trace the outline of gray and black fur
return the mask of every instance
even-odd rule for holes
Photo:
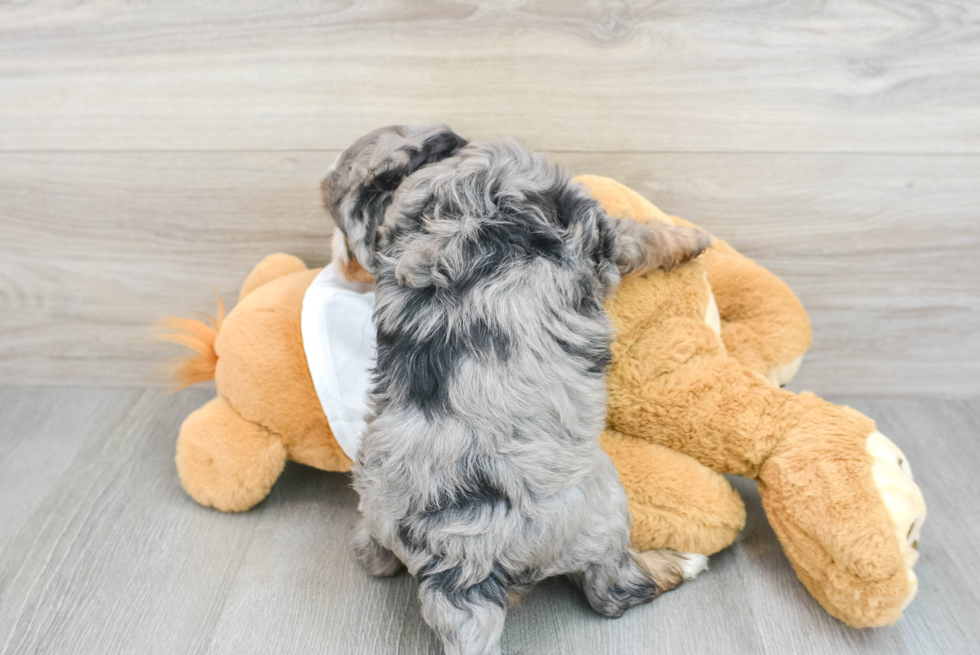
[[[391,576],[404,566],[419,579],[424,620],[439,633],[448,654],[497,653],[509,596],[547,577],[566,573],[578,581],[593,609],[611,618],[676,586],[704,568],[704,558],[664,550],[639,554],[629,550],[630,509],[616,470],[596,440],[605,426],[606,392],[603,373],[609,361],[612,330],[602,305],[623,275],[678,265],[706,249],[711,237],[698,230],[611,220],[589,194],[556,165],[509,139],[470,145],[444,126],[382,128],[362,138],[341,155],[323,182],[326,206],[346,236],[348,249],[376,278],[377,363],[372,393],[373,413],[356,458],[354,477],[363,515],[356,529],[356,553],[370,574]]]

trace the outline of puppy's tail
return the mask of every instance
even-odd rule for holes
[[[215,348],[215,342],[225,317],[225,308],[221,297],[216,293],[217,308],[216,317],[206,316],[206,321],[173,317],[167,317],[161,320],[160,326],[163,331],[155,335],[160,340],[181,345],[196,353],[171,362],[169,373],[171,391],[177,391],[196,383],[209,380],[214,377],[218,358]]]

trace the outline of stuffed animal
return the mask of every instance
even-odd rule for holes
[[[618,332],[608,373],[608,427],[600,442],[616,465],[632,506],[634,545],[641,550],[665,548],[710,555],[731,544],[745,523],[745,506],[722,474],[737,474],[757,480],[766,514],[801,581],[830,614],[857,628],[893,623],[916,592],[915,562],[925,506],[905,456],[862,413],[827,402],[810,393],[795,394],[779,388],[794,376],[811,341],[811,327],[801,304],[783,282],[718,239],[697,261],[668,273],[659,272],[626,280],[606,307]],[[348,471],[352,464],[331,429],[308,366],[301,323],[304,296],[319,273],[289,254],[267,256],[247,277],[234,310],[210,323],[169,318],[170,338],[197,351],[177,372],[178,387],[214,377],[218,396],[186,418],[178,437],[176,463],[182,486],[199,503],[225,511],[245,511],[265,498],[288,459],[329,471]],[[681,219],[669,217],[637,193],[605,177],[578,177],[612,217],[690,225]],[[340,264],[347,279],[362,283],[371,279],[353,261]]]

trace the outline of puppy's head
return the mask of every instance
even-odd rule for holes
[[[334,220],[344,239],[343,248],[335,248],[346,254],[347,260],[345,270],[354,268],[353,259],[369,273],[374,273],[377,231],[394,192],[406,177],[423,167],[454,155],[467,143],[443,124],[422,126],[391,126],[377,129],[360,138],[344,151],[330,168],[321,184],[324,205]]]

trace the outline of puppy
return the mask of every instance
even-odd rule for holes
[[[626,495],[613,465],[596,440],[605,426],[606,391],[603,373],[609,361],[612,330],[602,303],[625,275],[677,266],[701,253],[711,242],[702,230],[610,219],[595,200],[560,168],[511,139],[469,144],[443,125],[381,128],[358,140],[339,157],[323,182],[325,205],[345,237],[346,256],[375,276],[378,349],[371,401],[373,410],[352,471],[362,514],[355,529],[355,553],[369,574],[389,577],[405,567],[418,579],[423,618],[438,633],[449,655],[497,654],[509,598],[546,577],[567,573],[578,582],[592,608],[614,618],[693,577],[705,567],[705,557],[666,550],[638,554],[629,549],[630,514]]]

